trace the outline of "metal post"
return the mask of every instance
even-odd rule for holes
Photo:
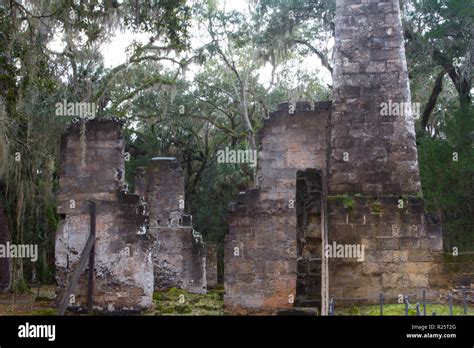
[[[419,316],[420,316],[420,304],[418,303],[416,303],[416,315]]]
[[[408,296],[404,296],[405,308],[405,315],[408,316],[408,311],[409,307]]]
[[[427,290],[423,289],[423,311],[425,317],[426,315],[426,291]]]
[[[89,262],[88,285],[88,313],[92,315],[93,307],[93,303],[94,281],[94,277],[95,255],[95,242],[90,252],[89,257]],[[96,229],[96,206],[95,202],[90,202],[90,234],[95,241]]]
[[[383,316],[383,293],[381,292],[379,296],[380,300],[380,316]]]
[[[452,317],[453,313],[453,304],[452,295],[450,292],[448,296],[449,300],[450,314]]]
[[[462,300],[463,305],[464,315],[467,315],[467,298],[465,292],[463,292],[463,302]]]

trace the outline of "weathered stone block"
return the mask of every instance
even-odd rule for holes
[[[141,311],[150,308],[152,304],[153,282],[153,266],[151,259],[153,239],[148,230],[148,215],[143,201],[136,195],[131,195],[123,192],[124,174],[124,142],[120,123],[112,120],[93,120],[86,123],[86,135],[84,153],[80,141],[80,124],[73,124],[62,138],[60,162],[59,211],[62,216],[56,236],[55,254],[57,293],[62,293],[70,280],[72,274],[76,267],[90,232],[89,201],[96,202],[96,229],[94,281],[94,309],[98,311]],[[87,304],[87,274],[82,274],[74,291],[76,302],[73,306],[80,310]],[[87,178],[86,185],[81,179]]]

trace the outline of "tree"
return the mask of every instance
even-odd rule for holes
[[[426,83],[418,80],[427,77],[433,85],[422,114],[421,121],[421,128],[425,129],[436,106],[437,101],[443,89],[444,76],[448,77],[458,95],[459,104],[471,104],[472,72],[472,62],[470,58],[473,37],[472,24],[474,20],[474,11],[470,3],[462,0],[442,0],[440,1],[410,1],[403,7],[404,17],[404,27],[408,60],[410,64],[410,78],[415,90],[418,84],[422,90],[426,90]],[[426,56],[428,52],[428,60]]]
[[[71,101],[92,100],[92,90],[100,88],[96,99],[101,103],[101,112],[107,115],[108,103],[107,96],[114,93],[109,83],[118,72],[122,72],[130,65],[136,65],[145,61],[158,61],[164,59],[163,52],[182,51],[187,47],[189,10],[184,1],[161,0],[120,3],[116,1],[2,1],[0,8],[0,110],[0,187],[9,220],[14,243],[38,243],[40,247],[40,269],[34,264],[26,263],[27,277],[22,259],[15,259],[13,275],[15,290],[25,289],[25,281],[47,280],[51,278],[52,271],[45,269],[51,266],[52,243],[57,221],[54,192],[57,183],[58,151],[60,135],[69,119],[54,116],[54,103],[66,98]],[[110,33],[119,28],[150,34],[150,42],[146,45],[137,44],[132,47],[131,58],[127,64],[119,69],[104,71],[99,48],[106,40]],[[55,51],[49,44],[53,38],[62,38],[63,50]],[[134,97],[137,93],[126,92],[122,96],[115,95],[120,107],[123,101]],[[140,91],[153,86],[156,79],[136,88]]]

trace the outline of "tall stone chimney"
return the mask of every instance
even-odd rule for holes
[[[376,195],[415,194],[421,190],[414,130],[414,116],[411,110],[411,100],[404,46],[399,4],[399,0],[336,0],[335,60],[333,76],[334,86],[333,109],[331,123],[331,143],[329,165],[329,194],[350,193],[360,193],[364,195]]]

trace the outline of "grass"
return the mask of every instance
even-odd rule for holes
[[[154,309],[146,315],[169,316],[182,316],[186,315],[191,316],[210,316],[223,315],[223,289],[208,290],[207,294],[193,294],[183,290],[175,288],[171,288],[170,290],[162,292],[155,292],[153,296],[154,302]]]
[[[356,306],[352,307],[335,309],[335,315],[340,316],[380,316],[380,305],[373,305],[371,306]],[[405,316],[405,304],[384,304],[383,309],[383,316]],[[434,312],[438,315],[444,316],[449,315],[449,305],[439,304],[427,304],[427,316],[431,316]],[[464,310],[462,306],[457,305],[453,305],[453,316],[464,316]],[[474,316],[474,306],[470,305],[467,309],[467,315]],[[416,316],[416,308],[410,308],[408,312],[408,316]],[[423,308],[420,304],[420,314],[423,315]],[[415,307],[412,303],[410,307]]]
[[[153,296],[154,304],[154,308],[143,315],[160,316],[217,316],[224,315],[223,306],[223,299],[224,291],[222,288],[213,290],[209,290],[207,294],[193,294],[177,288],[173,288],[163,292],[155,292]],[[52,315],[57,315],[57,308],[53,306],[54,290],[54,286],[44,286],[41,289],[39,298],[35,292],[13,296],[12,294],[0,294],[0,315],[31,315],[35,316]],[[335,315],[340,316],[380,316],[380,309],[379,305],[345,307],[338,307],[336,302]],[[384,304],[383,309],[384,316],[405,316],[405,304]],[[449,315],[449,304],[427,304],[427,315],[431,316],[435,311],[437,316],[445,316]],[[453,305],[453,315],[458,316],[464,315],[463,307],[459,305]],[[474,316],[474,305],[469,304],[467,310],[467,315]],[[416,308],[409,308],[409,316],[416,316]],[[420,305],[420,313],[423,314],[423,309]],[[411,307],[416,307],[412,302]]]
[[[58,315],[58,310],[55,308],[45,308],[43,309],[38,309],[27,313],[26,315],[31,316],[54,316]]]

